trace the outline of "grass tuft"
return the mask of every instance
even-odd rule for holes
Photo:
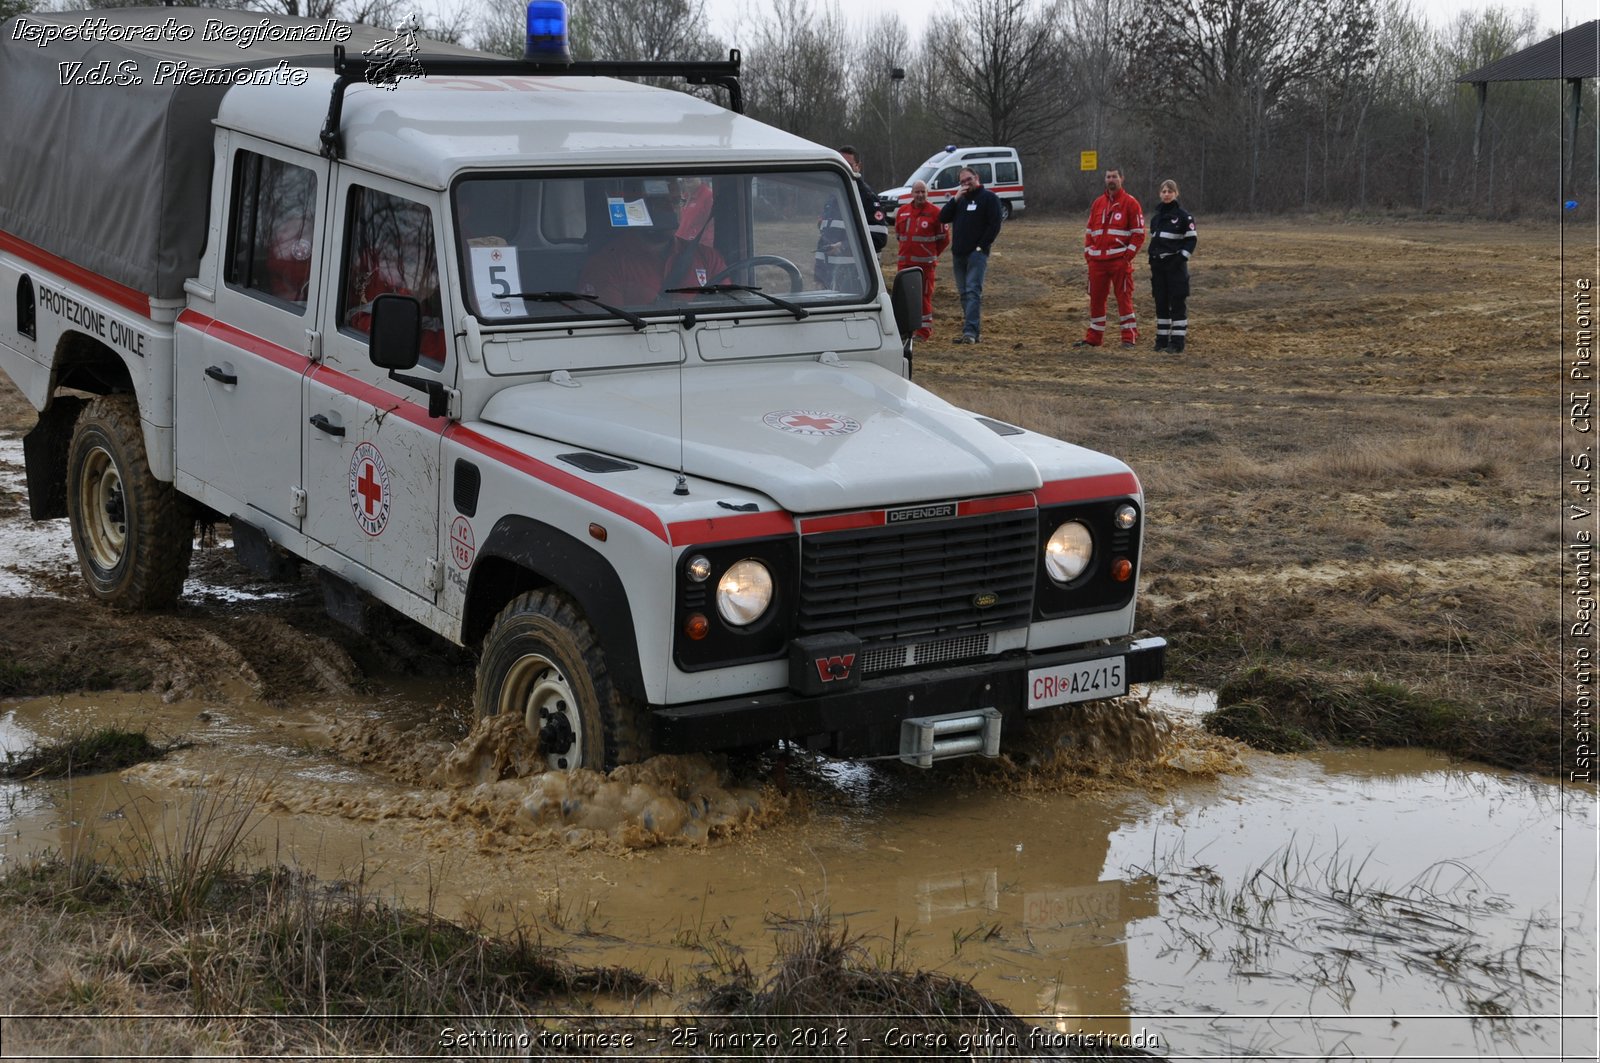
[[[1205,723],[1215,733],[1275,752],[1302,752],[1322,742],[1369,747],[1418,746],[1518,770],[1538,770],[1546,766],[1559,749],[1562,736],[1559,720],[1549,714],[1490,711],[1375,676],[1331,673],[1312,667],[1275,661],[1250,667],[1218,688],[1218,709]]]
[[[57,779],[116,771],[143,762],[160,759],[169,752],[189,746],[181,740],[158,745],[143,731],[131,731],[108,726],[86,728],[16,753],[7,753],[0,767],[0,778],[21,779]]]

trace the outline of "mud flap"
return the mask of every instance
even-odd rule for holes
[[[1003,716],[998,709],[990,707],[970,712],[908,719],[901,722],[900,760],[914,766],[928,768],[936,761],[975,754],[993,758],[999,755],[1000,736]]]
[[[235,516],[229,520],[232,529],[235,556],[244,567],[263,578],[277,582],[294,580],[298,573],[299,561],[272,541],[259,529]]]
[[[38,423],[23,437],[24,461],[31,519],[37,521],[67,517],[67,456],[77,419],[89,400],[75,396],[57,396],[40,416]]]
[[[317,576],[323,592],[325,611],[330,618],[363,635],[371,633],[371,621],[366,595],[357,587],[344,579],[322,569]]]

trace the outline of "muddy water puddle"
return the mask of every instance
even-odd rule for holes
[[[969,761],[924,772],[884,763],[663,758],[613,774],[509,778],[532,761],[513,729],[480,728],[464,738],[456,692],[425,683],[382,695],[273,707],[245,703],[165,702],[152,695],[87,695],[0,704],[0,745],[11,750],[86,722],[133,724],[196,743],[158,763],[70,782],[0,784],[0,864],[43,849],[138,848],[156,834],[180,839],[186,806],[218,794],[256,809],[255,860],[290,864],[329,878],[362,874],[375,888],[504,930],[520,923],[582,963],[629,965],[674,987],[672,994],[629,1005],[653,1013],[688,1008],[695,980],[743,962],[758,972],[772,959],[787,922],[825,913],[886,960],[970,978],[980,991],[1049,1029],[1118,1032],[1172,1056],[1507,1057],[1556,1054],[1593,1059],[1596,968],[1595,794],[1398,750],[1287,758],[1245,753],[1191,731],[1185,720],[1203,698],[1160,713],[1138,706],[1101,714],[1073,748],[1015,766]],[[1114,765],[1116,751],[1138,751],[1139,765]]]

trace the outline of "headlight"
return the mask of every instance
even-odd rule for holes
[[[716,595],[718,611],[725,621],[736,626],[746,626],[760,618],[770,605],[773,594],[773,581],[768,568],[758,560],[746,559],[731,566],[718,581]]]
[[[1124,504],[1115,511],[1114,520],[1117,528],[1124,530],[1132,528],[1138,522],[1138,510],[1130,504]]]
[[[1069,583],[1082,574],[1089,565],[1093,552],[1093,541],[1088,527],[1079,521],[1069,521],[1059,526],[1047,541],[1045,551],[1045,567],[1051,578],[1058,583]]]

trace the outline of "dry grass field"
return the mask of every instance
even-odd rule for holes
[[[1134,466],[1148,491],[1143,624],[1173,641],[1168,670],[1179,681],[1222,688],[1222,728],[1272,748],[1297,748],[1315,740],[1422,745],[1507,766],[1553,770],[1557,754],[1559,465],[1561,261],[1552,229],[1454,221],[1347,224],[1305,219],[1202,221],[1192,275],[1189,350],[1177,357],[1152,351],[1154,311],[1142,262],[1136,299],[1143,331],[1139,349],[1072,350],[1088,318],[1084,270],[1071,225],[1054,219],[1024,219],[1005,229],[988,273],[984,341],[975,348],[948,344],[960,314],[947,269],[936,293],[936,338],[917,352],[918,380],[964,406],[1116,454]]]

